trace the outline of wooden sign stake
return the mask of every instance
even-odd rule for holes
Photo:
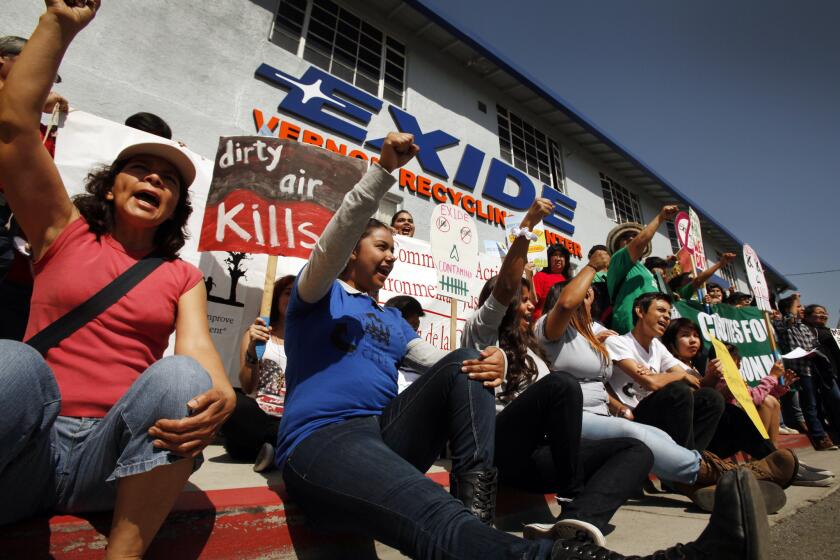
[[[450,334],[450,346],[449,350],[451,351],[456,349],[458,344],[457,337],[457,311],[458,301],[454,298],[450,298],[451,300]]]

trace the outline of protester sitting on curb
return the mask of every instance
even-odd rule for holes
[[[575,379],[563,371],[550,371],[532,333],[530,319],[532,311],[528,283],[523,278],[529,245],[528,232],[553,210],[550,200],[537,198],[520,224],[521,233],[512,243],[497,275],[486,282],[479,297],[479,308],[466,322],[463,337],[464,347],[480,349],[497,344],[505,351],[508,361],[508,375],[497,396],[495,460],[501,482],[522,490],[539,493],[556,493],[566,500],[556,524],[527,524],[524,529],[525,538],[579,539],[603,545],[605,541],[603,534],[615,512],[627,499],[640,491],[653,462],[650,451],[639,441],[627,438],[607,439],[597,442],[581,441],[582,392]],[[600,267],[607,265],[608,255],[602,251],[589,261]]]
[[[618,437],[635,438],[649,447],[653,454],[654,462],[652,470],[659,478],[687,495],[708,512],[715,492],[704,489],[717,483],[724,473],[740,467],[731,461],[725,461],[708,451],[700,452],[679,446],[671,437],[659,428],[632,421],[632,411],[614,399],[612,405],[604,385],[609,379],[611,370],[610,357],[600,335],[611,332],[592,326],[590,311],[592,292],[589,286],[598,264],[591,261],[592,265],[586,267],[554,298],[551,293],[546,302],[547,314],[537,322],[535,328],[536,336],[548,358],[552,371],[566,371],[578,379],[584,394],[582,425],[582,437],[587,441]],[[785,504],[785,495],[780,487],[772,482],[774,475],[773,461],[758,461],[746,465],[760,480],[765,502],[771,512],[776,511]]]
[[[664,206],[656,217],[644,227],[636,223],[628,222],[615,227],[608,235],[607,242],[611,257],[607,278],[607,284],[613,304],[611,328],[621,334],[629,333],[635,323],[633,307],[637,298],[644,294],[659,291],[655,276],[639,261],[651,253],[650,243],[655,233],[662,223],[673,218],[678,211],[678,206]]]
[[[240,346],[240,364],[239,377],[241,389],[236,391],[236,407],[221,430],[224,440],[224,448],[233,460],[254,462],[254,472],[262,472],[273,468],[278,429],[283,412],[286,391],[285,374],[287,362],[284,346],[286,310],[295,276],[287,275],[275,281],[270,309],[268,327],[262,317],[257,317],[244,334]],[[262,358],[257,358],[256,347],[259,342],[265,344]]]
[[[144,112],[139,112],[130,116],[126,119],[124,124],[129,127],[168,139],[172,139],[172,131],[168,124],[160,117],[152,113]]]
[[[560,244],[552,244],[547,251],[548,265],[533,275],[533,282],[536,302],[533,317],[534,320],[538,319],[542,312],[544,301],[550,289],[554,284],[568,280],[570,277],[570,252],[566,247]]]
[[[92,297],[133,265],[151,254],[162,258],[158,267],[115,303],[82,326],[69,326],[58,344],[46,345],[45,359],[28,345],[0,340],[0,407],[5,412],[0,427],[0,525],[49,511],[72,512],[114,510],[105,558],[142,556],[194,469],[200,464],[202,451],[233,408],[234,394],[209,334],[204,283],[199,270],[177,258],[191,209],[188,188],[196,174],[189,156],[170,144],[137,144],[123,150],[112,165],[90,173],[84,194],[71,201],[52,160],[42,146],[38,128],[42,108],[63,54],[76,34],[92,20],[100,3],[51,0],[0,92],[0,180],[6,187],[6,195],[31,245],[35,266],[35,286],[26,338],[31,338]],[[161,359],[173,329],[175,333],[175,356]]]
[[[608,338],[606,342],[610,357],[614,364],[609,386],[620,401],[631,409],[637,421],[661,428],[679,444],[689,449],[705,450],[712,438],[724,407],[724,398],[712,387],[701,388],[699,379],[686,371],[682,363],[669,353],[660,340],[670,322],[671,300],[667,294],[653,292],[638,296],[634,306],[634,329],[627,334]]]
[[[414,237],[415,231],[415,226],[413,216],[406,210],[400,210],[392,217],[390,225],[392,230],[395,234],[402,235],[409,237]]]
[[[702,387],[713,387],[724,395],[726,403],[714,434],[707,449],[721,457],[729,457],[740,451],[746,452],[754,459],[763,459],[778,449],[773,436],[778,434],[780,415],[780,405],[778,400],[770,394],[771,390],[777,396],[783,395],[788,389],[776,384],[775,369],[763,379],[760,385],[749,390],[767,429],[772,439],[765,440],[749,417],[732,396],[722,376],[722,366],[720,360],[714,357],[707,361],[703,376],[693,366],[702,350],[702,337],[699,327],[686,317],[672,320],[661,339],[666,349],[682,362],[686,369],[698,379]],[[792,484],[802,486],[830,485],[829,477],[817,473],[822,471],[800,463],[794,480],[776,480],[784,488]],[[736,347],[726,343],[731,355],[740,368],[740,358]]]
[[[799,389],[798,393],[801,407],[807,427],[809,437],[814,448],[819,451],[838,449],[826,431],[819,417],[817,405],[817,391],[822,387],[814,376],[820,373],[815,369],[815,356],[807,356],[802,358],[785,360],[785,367],[792,370],[799,376]],[[799,293],[779,300],[779,310],[784,318],[774,323],[780,349],[784,355],[797,348],[809,351],[818,347],[818,339],[813,329],[802,321],[804,314],[804,308],[801,303]],[[840,393],[833,391],[830,384],[828,390],[820,393],[825,405],[840,407]],[[836,382],[832,388],[837,387]]]

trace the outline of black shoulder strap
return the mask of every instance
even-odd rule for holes
[[[99,315],[120,299],[147,276],[166,261],[162,257],[151,255],[140,260],[87,300],[52,323],[25,342],[34,348],[44,357],[50,349],[56,346],[64,339]]]

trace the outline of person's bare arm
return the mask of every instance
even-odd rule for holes
[[[82,7],[70,7],[62,0],[46,0],[47,8],[0,90],[0,181],[4,186],[5,194],[13,211],[31,246],[33,258],[37,261],[65,227],[79,216],[67,193],[54,162],[42,145],[39,128],[41,115],[62,58],[74,37],[93,19],[99,6],[99,0],[84,2]]]
[[[646,366],[632,359],[623,359],[614,362],[623,371],[637,383],[642,387],[651,391],[655,391],[660,389],[671,383],[683,380],[690,376],[684,370],[672,371],[680,368],[672,368],[666,372],[662,373],[651,372]]]
[[[519,292],[521,279],[525,268],[530,241],[525,237],[520,236],[515,238],[501,265],[493,291],[493,295],[503,306],[508,306]],[[544,198],[536,198],[519,226],[530,230],[553,211],[554,207],[552,202]]]
[[[556,303],[547,316],[544,326],[544,334],[547,340],[554,341],[562,337],[571,320],[572,315],[583,302],[591,285],[596,273],[608,267],[610,260],[610,256],[606,251],[598,250],[593,253],[587,264],[563,289]]]
[[[700,272],[692,281],[692,285],[694,289],[698,289],[702,287],[719,269],[733,261],[738,256],[734,253],[726,253],[721,256],[719,261],[712,266]]]
[[[631,258],[634,262],[638,261],[644,253],[645,248],[650,243],[659,227],[667,220],[672,220],[679,210],[676,205],[667,205],[662,208],[655,218],[648,223],[645,227],[627,246],[628,252]]]
[[[175,354],[192,357],[205,369],[211,378],[212,388],[206,392],[196,396],[186,404],[190,411],[190,416],[182,419],[160,419],[149,429],[149,433],[155,440],[154,445],[181,456],[194,457],[210,444],[216,432],[232,412],[235,405],[235,394],[230,384],[220,357],[210,337],[207,317],[206,290],[203,282],[199,282],[180,298],[177,305]]]
[[[257,317],[244,334],[240,346],[240,366],[239,377],[241,388],[246,394],[252,394],[258,385],[260,376],[260,362],[256,358],[256,344],[259,342],[267,343],[270,338],[270,329],[265,325],[265,321],[260,317]]]
[[[403,166],[415,156],[419,150],[411,134],[390,132],[383,143],[378,164],[373,164],[361,180],[345,197],[341,205],[329,222],[312,250],[307,264],[300,275],[297,288],[299,297],[306,303],[315,303],[325,296],[333,282],[344,268],[369,219],[377,210],[380,201],[396,180],[390,174],[393,170]]]

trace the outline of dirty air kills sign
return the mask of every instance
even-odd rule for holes
[[[708,350],[713,336],[721,341],[731,343],[737,347],[742,358],[741,373],[748,385],[756,385],[769,371],[774,363],[774,359],[763,314],[760,310],[752,307],[738,308],[723,304],[711,306],[712,312],[707,314],[703,305],[698,302],[677,301],[675,307],[680,316],[691,320],[700,327],[704,345]]]
[[[361,178],[368,166],[365,162],[292,141],[258,136],[220,138],[198,246],[200,251],[231,251],[307,258],[333,213],[338,209],[344,196]]]

